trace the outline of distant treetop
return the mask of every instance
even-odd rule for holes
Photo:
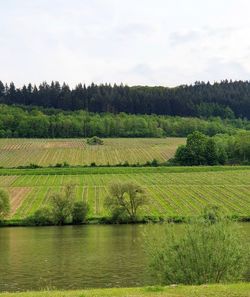
[[[92,84],[88,86],[81,84],[72,89],[65,83],[61,84],[56,81],[52,81],[49,85],[46,81],[39,85],[25,85],[19,88],[15,87],[14,83],[6,84],[0,81],[0,103],[40,106],[47,108],[59,108],[63,110],[78,110],[82,109],[87,111],[100,113],[103,112],[118,113],[123,112],[131,114],[155,114],[159,115],[208,117],[213,116],[218,116],[222,118],[245,117],[250,119],[250,81],[231,81],[225,80],[223,81],[214,83],[196,82],[192,85],[183,85],[173,88],[163,87],[159,86],[155,87],[140,86],[112,85],[109,84],[101,85]]]

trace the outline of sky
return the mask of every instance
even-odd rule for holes
[[[37,84],[45,81],[49,82],[55,80],[68,83],[72,88],[79,82],[88,84],[93,83],[121,83],[131,85],[161,85],[170,87],[182,84],[190,84],[196,81],[208,81],[212,82],[225,79],[240,80],[250,80],[250,0],[87,0],[0,0],[0,80],[8,83],[12,81],[18,86],[31,82]]]

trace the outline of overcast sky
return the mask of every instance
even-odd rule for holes
[[[0,0],[0,80],[7,82],[13,81],[18,85],[29,82],[36,83],[53,80],[66,81],[72,86],[79,82],[90,83],[122,83],[132,85],[157,85],[172,86],[202,80],[217,81],[223,79],[235,79],[250,80],[250,0],[87,0]]]

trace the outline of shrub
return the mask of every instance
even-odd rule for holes
[[[28,221],[33,224],[38,226],[42,226],[49,225],[53,224],[53,215],[51,209],[48,207],[43,207],[39,209],[29,218],[29,220]]]
[[[4,218],[9,213],[10,209],[10,205],[9,196],[7,192],[2,189],[0,189],[0,220]]]
[[[94,136],[92,137],[87,139],[87,144],[92,145],[103,145],[104,143],[102,139],[96,136]]]
[[[159,164],[157,160],[155,159],[153,159],[151,163],[151,166],[154,167],[160,166],[159,165]]]
[[[54,167],[59,168],[64,167],[68,168],[70,165],[65,161],[62,163],[56,163],[55,166],[51,166]]]
[[[73,224],[80,224],[86,221],[86,217],[89,210],[89,208],[86,202],[76,202],[73,204],[72,215],[72,220]]]
[[[63,167],[68,167],[66,168],[70,167],[70,164],[68,162],[64,161],[63,163]]]
[[[73,185],[69,184],[63,189],[63,193],[53,193],[49,198],[51,202],[51,208],[53,216],[54,223],[59,225],[63,225],[64,224],[69,220],[72,213],[73,204],[75,191],[75,187]]]
[[[205,220],[206,221],[212,224],[216,223],[224,219],[225,219],[223,215],[222,211],[220,207],[216,205],[208,205],[208,206],[204,208],[203,217]]]
[[[27,168],[34,169],[42,167],[37,164],[31,163],[30,163],[29,167],[28,165]]]
[[[163,284],[179,283],[186,284],[193,284],[216,283],[230,281],[235,281],[241,279],[244,271],[244,266],[246,262],[246,250],[243,245],[241,236],[237,226],[233,223],[221,218],[218,222],[202,219],[200,219],[185,225],[181,234],[177,234],[173,228],[173,224],[166,224],[164,234],[155,234],[147,239],[148,250],[150,257],[150,265],[156,275]]]

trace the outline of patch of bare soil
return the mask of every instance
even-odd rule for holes
[[[10,217],[14,215],[17,210],[22,204],[22,203],[26,196],[31,190],[31,188],[25,187],[16,187],[14,188],[10,188],[9,190],[10,196],[10,200],[11,208]]]

